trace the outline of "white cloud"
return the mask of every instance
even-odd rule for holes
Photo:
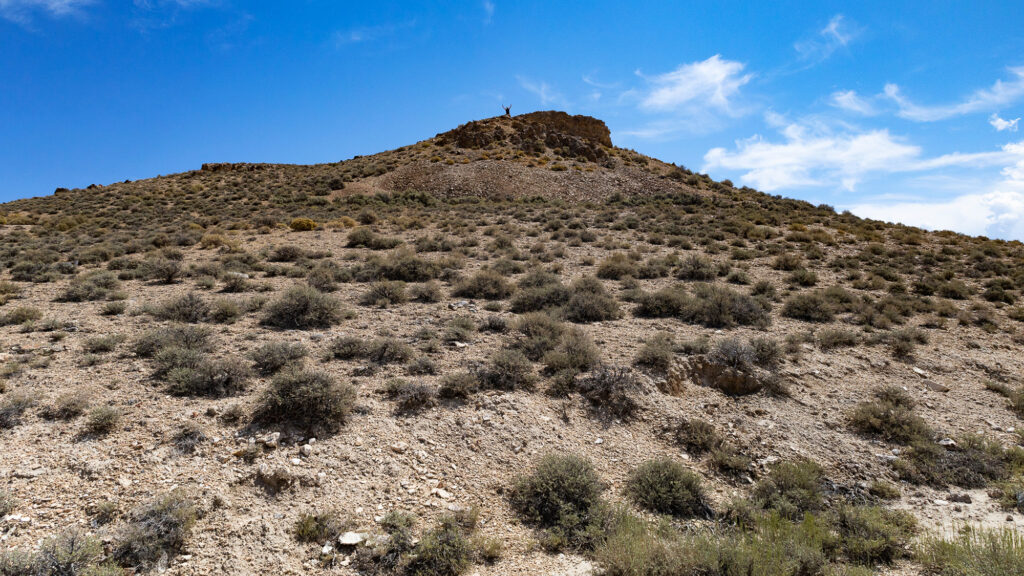
[[[95,3],[95,0],[0,0],[0,17],[19,23],[29,23],[32,12],[44,12],[54,17],[74,15],[79,13],[81,9]]]
[[[919,157],[920,149],[890,135],[888,130],[875,130],[858,133],[833,133],[825,127],[791,123],[782,127],[783,142],[771,142],[758,135],[736,143],[736,149],[732,151],[720,147],[709,150],[704,157],[705,166],[702,171],[717,169],[742,171],[741,181],[766,191],[803,186],[838,184],[848,190],[853,190],[858,182],[865,174],[886,169],[896,164],[905,165]]]
[[[377,40],[395,35],[399,31],[415,27],[417,21],[413,20],[402,22],[368,26],[362,26],[341,30],[335,31],[332,36],[335,47],[340,48],[347,45],[364,43]]]
[[[547,105],[551,104],[560,105],[565,105],[567,102],[563,95],[545,82],[538,82],[522,76],[517,76],[516,78],[521,87],[527,91],[535,95],[540,101],[541,105]]]
[[[1004,131],[1015,132],[1018,130],[1019,117],[1011,120],[1007,120],[1000,117],[997,113],[993,113],[989,118],[989,122],[996,130],[1000,132]]]
[[[752,74],[743,74],[744,64],[735,61],[725,60],[716,54],[706,60],[682,65],[674,71],[647,78],[653,88],[642,98],[641,107],[651,111],[677,111],[689,108],[708,108],[729,114],[734,112],[733,99],[739,92],[740,88],[751,80]]]
[[[842,14],[837,14],[831,18],[826,26],[820,30],[813,38],[797,42],[793,45],[802,60],[815,64],[826,60],[838,49],[846,46],[861,32],[849,23]]]
[[[1013,77],[1007,81],[998,80],[989,88],[977,90],[961,101],[949,104],[929,106],[916,104],[906,97],[897,84],[887,84],[884,89],[884,96],[898,105],[898,116],[920,122],[929,122],[947,119],[951,117],[992,110],[1011,104],[1024,97],[1024,67],[1007,68]]]
[[[485,16],[484,21],[485,24],[489,24],[492,22],[496,7],[493,1],[489,0],[484,0],[482,3],[482,7],[484,11]]]
[[[860,96],[854,90],[836,92],[831,95],[830,102],[831,105],[840,109],[866,116],[872,116],[878,113],[871,101]]]
[[[947,229],[974,235],[983,235],[996,238],[1024,240],[1024,141],[1003,146],[1003,154],[1014,159],[1001,170],[1001,179],[984,192],[960,195],[946,200],[930,200],[926,198],[896,202],[871,202],[852,205],[848,208],[856,215],[887,221],[895,221],[934,230]]]
[[[768,113],[765,122],[778,128],[783,138],[782,142],[772,142],[758,135],[737,142],[734,151],[720,147],[711,149],[705,154],[703,171],[721,169],[741,172],[740,181],[766,191],[807,186],[824,186],[839,187],[851,191],[868,175],[882,173],[926,172],[953,167],[984,168],[1018,163],[1022,155],[1020,145],[1010,144],[997,151],[973,153],[952,153],[929,158],[923,157],[919,147],[894,136],[886,129],[860,131],[846,129],[837,133],[822,123],[802,122],[787,122],[778,114]]]

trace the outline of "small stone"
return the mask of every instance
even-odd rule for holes
[[[604,442],[603,438],[598,438],[593,442],[597,445],[600,445],[604,443]]]
[[[925,387],[932,391],[944,393],[949,392],[950,389],[946,386],[929,379],[925,379],[923,383]]]
[[[361,533],[353,532],[347,532],[339,536],[338,541],[339,545],[344,546],[355,546],[363,543],[366,539],[366,535]]]
[[[942,499],[937,499],[933,500],[934,505],[944,506],[949,504],[950,503],[946,500]]]
[[[407,451],[409,447],[407,443],[399,441],[401,442],[393,443],[390,447],[392,451],[399,454],[403,454]]]
[[[256,479],[257,484],[262,485],[271,491],[275,493],[288,488],[294,482],[294,478],[288,470],[282,467],[277,467],[272,469],[266,464],[261,464],[257,470]]]
[[[302,455],[307,457],[311,455],[312,451],[312,447],[308,444],[306,444],[302,446],[300,450]]]
[[[329,555],[333,553],[333,546],[329,543],[325,544],[321,551],[322,556],[323,555]]]
[[[435,495],[442,499],[446,500],[451,498],[451,494],[447,491],[441,488],[435,488],[431,490],[431,494]]]
[[[944,438],[939,441],[938,444],[947,448],[948,449],[954,449],[957,445],[954,439],[948,438]]]
[[[928,374],[923,370],[915,366],[912,369],[914,373],[922,377],[923,378],[927,378]]]

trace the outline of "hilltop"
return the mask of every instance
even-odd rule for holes
[[[303,573],[443,575],[570,574],[835,575],[932,573],[971,552],[983,564],[1006,543],[956,540],[954,527],[965,523],[982,531],[1024,527],[1024,451],[1018,430],[1023,412],[1024,245],[884,223],[744,188],[615,146],[603,121],[556,111],[473,121],[410,146],[326,165],[206,164],[191,172],[75,189],[0,205],[0,335],[0,574],[54,573],[69,554],[101,575],[164,570],[172,574]]]

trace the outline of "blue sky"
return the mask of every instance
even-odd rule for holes
[[[0,0],[0,200],[48,194],[57,186],[77,187],[189,170],[209,161],[328,162],[408,144],[472,119],[501,114],[500,104],[511,104],[514,113],[558,108],[606,120],[618,145],[773,193],[832,205],[864,216],[1008,239],[1024,239],[1024,132],[1017,131],[1024,109],[1024,2],[651,2],[510,2],[499,0],[433,3],[391,2],[185,0]]]

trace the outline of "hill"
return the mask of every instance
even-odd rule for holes
[[[208,164],[186,173],[77,189],[0,205],[0,335],[0,574],[123,573],[124,569],[175,573],[500,574],[916,574],[962,561],[985,564],[1002,552],[1012,573],[1024,553],[991,531],[1024,525],[1024,450],[1020,446],[1024,245],[876,222],[741,187],[614,146],[602,121],[544,112],[474,121],[404,148],[325,165]],[[975,540],[957,541],[953,529],[962,522],[977,528]],[[79,572],[58,571],[72,556]]]

